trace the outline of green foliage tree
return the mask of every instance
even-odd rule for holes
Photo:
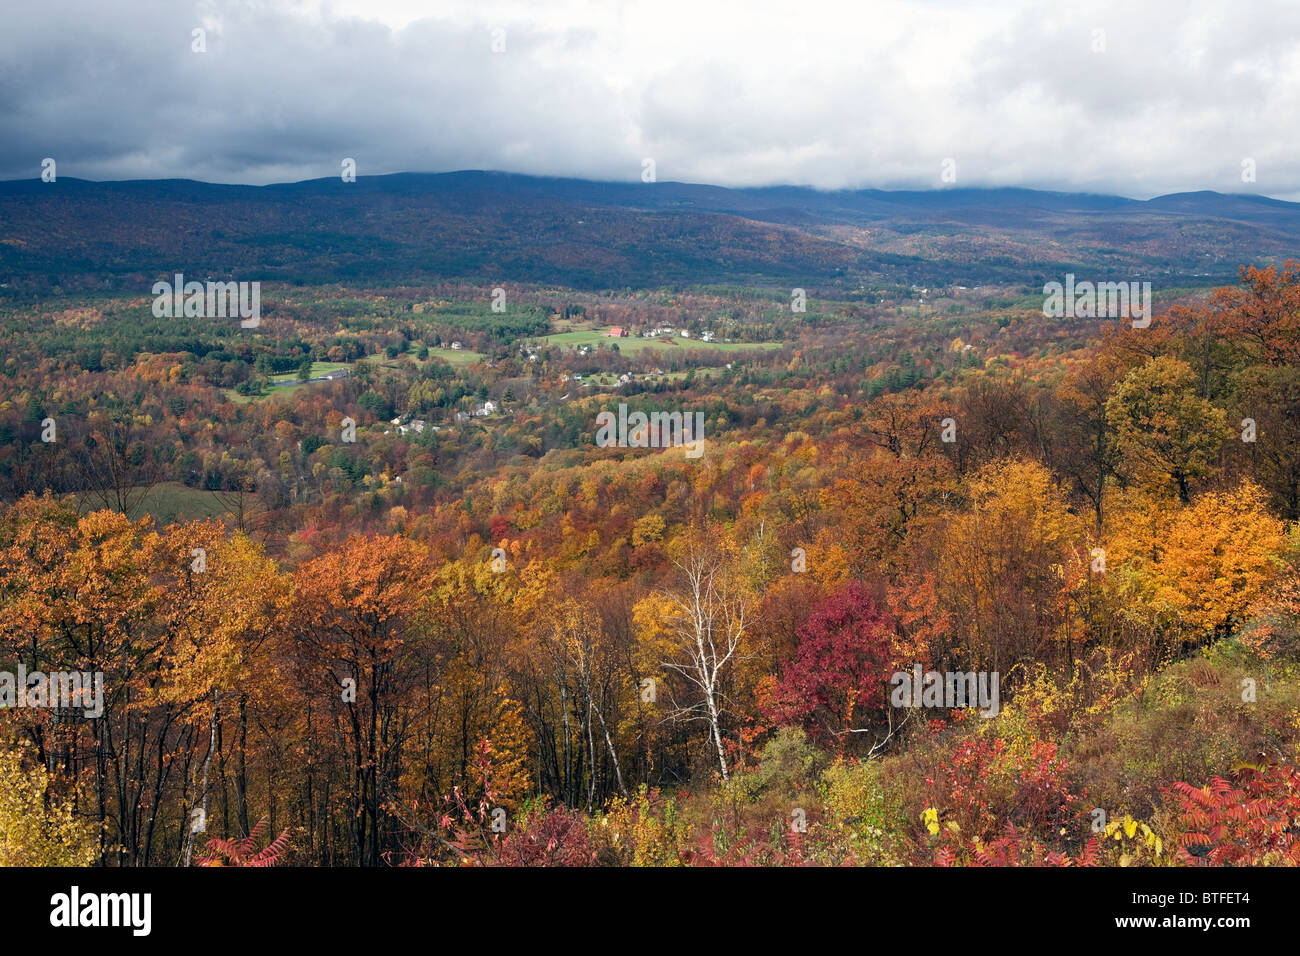
[[[1107,402],[1106,415],[1122,459],[1133,476],[1160,484],[1172,481],[1182,502],[1189,503],[1191,483],[1210,474],[1214,460],[1228,436],[1226,413],[1198,395],[1196,376],[1188,364],[1172,356],[1159,356],[1127,374]]]

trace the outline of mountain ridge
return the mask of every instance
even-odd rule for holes
[[[872,187],[853,189],[825,189],[804,185],[788,184],[754,187],[737,187],[681,181],[643,182],[544,176],[496,170],[466,169],[442,172],[406,171],[357,177],[355,183],[345,184],[336,176],[254,185],[216,182],[180,177],[153,179],[97,180],[63,176],[57,182],[100,187],[193,186],[221,190],[266,192],[316,186],[345,185],[374,188],[381,184],[414,181],[450,181],[482,180],[485,184],[520,183],[555,186],[578,186],[648,192],[656,190],[703,191],[735,195],[838,198],[859,197],[893,201],[951,197],[964,200],[985,197],[1029,197],[1045,199],[1087,201],[1090,205],[1119,206],[1146,206],[1203,197],[1211,201],[1241,201],[1283,207],[1300,213],[1300,203],[1249,192],[1226,193],[1208,189],[1178,191],[1141,199],[1103,192],[1048,189],[1014,186],[986,187],[944,187],[932,189],[887,189]],[[50,184],[33,177],[0,181],[0,193],[48,188]]]
[[[878,283],[1033,285],[1046,276],[1089,270],[1119,278],[1153,278],[1168,284],[1212,284],[1233,279],[1240,264],[1279,262],[1300,251],[1300,204],[1248,194],[1184,191],[1146,200],[1015,187],[821,191],[795,185],[738,189],[691,183],[617,183],[470,170],[447,173],[397,173],[344,183],[334,178],[255,186],[176,179],[95,182],[65,176],[52,184],[37,179],[0,181],[0,278],[6,295],[111,287],[137,288],[154,276],[179,271],[249,274],[268,281],[406,282],[450,278],[613,288],[744,281],[777,286]]]

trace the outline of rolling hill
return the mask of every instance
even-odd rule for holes
[[[209,184],[182,180],[110,182],[25,180],[0,183],[0,293],[11,298],[77,291],[147,290],[153,279],[181,271],[198,278],[232,276],[298,284],[327,281],[382,282],[451,277],[494,282],[557,283],[580,288],[654,287],[687,283],[759,282],[780,286],[855,285],[861,283],[1029,283],[1070,270],[1203,286],[1231,279],[1239,263],[1280,261],[1300,250],[1300,205],[1249,195],[1191,192],[1140,201],[1120,197],[1017,189],[823,192],[797,187],[738,189],[676,183],[607,183],[469,171],[365,177],[347,185],[336,178],[257,187]]]

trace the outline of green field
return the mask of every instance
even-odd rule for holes
[[[454,350],[450,348],[429,346],[428,361],[436,359],[442,360],[455,367],[465,366],[481,362],[487,358],[486,354],[467,349]],[[384,354],[371,355],[359,360],[395,369],[400,362],[409,362],[416,365],[423,364],[416,356],[417,349],[413,348],[391,360]]]
[[[584,345],[591,346],[608,346],[617,343],[620,353],[635,354],[646,351],[668,352],[674,350],[693,350],[727,352],[735,352],[776,349],[780,347],[779,343],[741,343],[703,342],[696,338],[684,339],[679,336],[647,339],[636,336],[617,338],[606,337],[602,329],[588,329],[555,333],[541,338],[527,340],[535,347],[558,346],[574,348]]]
[[[297,371],[271,375],[268,380],[270,386],[262,396],[251,396],[241,395],[232,388],[223,389],[225,396],[235,404],[246,404],[258,398],[281,396],[289,396],[309,383],[297,382]],[[313,362],[311,374],[314,379],[336,370],[350,367],[348,363],[324,362]]]
[[[444,360],[454,366],[461,366],[473,364],[483,361],[487,357],[485,354],[465,349],[455,350],[443,347],[429,347],[429,359],[437,358]]]
[[[312,362],[311,377],[316,378],[337,370],[350,367],[348,363],[323,362]],[[273,383],[280,382],[297,382],[297,371],[272,375],[269,380]]]
[[[713,378],[725,371],[725,367],[698,367],[691,369],[696,379],[707,378]],[[677,381],[685,379],[689,373],[686,371],[665,372],[661,378],[666,381]]]
[[[147,514],[153,516],[160,526],[175,522],[222,515],[227,512],[213,492],[190,488],[178,482],[163,482],[150,489],[135,510],[134,519]],[[80,510],[87,512],[104,509],[104,504],[99,495],[83,492],[76,495]]]

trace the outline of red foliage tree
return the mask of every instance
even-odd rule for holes
[[[833,741],[842,746],[847,735],[868,730],[883,717],[888,704],[886,683],[891,663],[894,630],[892,619],[880,608],[862,586],[854,582],[817,605],[798,633],[799,643],[795,658],[783,666],[781,678],[772,689],[766,704],[768,718],[783,724],[801,724],[812,737],[823,743]]]

